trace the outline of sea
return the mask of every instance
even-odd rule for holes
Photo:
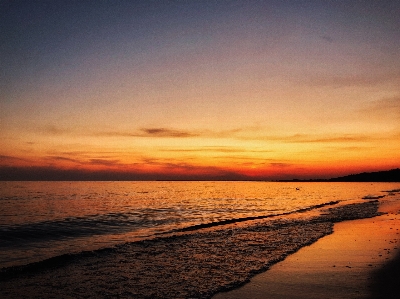
[[[48,297],[42,294],[50,294],[55,297],[88,298],[118,297],[123,298],[209,298],[218,291],[226,290],[246,282],[252,276],[299,249],[332,232],[332,221],[322,217],[327,210],[354,204],[375,203],[387,196],[399,195],[400,183],[273,182],[148,181],[100,182],[38,182],[25,182],[0,182],[0,290],[6,297]]]

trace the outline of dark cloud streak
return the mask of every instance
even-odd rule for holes
[[[258,140],[268,142],[268,141],[272,142],[287,143],[331,143],[362,142],[366,142],[376,140],[380,138],[372,136],[367,135],[345,134],[344,135],[336,134],[328,136],[324,135],[318,136],[320,135],[302,134],[292,134],[294,135],[284,136],[285,135],[279,136],[274,135],[272,136],[261,136],[257,137],[243,138],[246,140]]]
[[[242,147],[218,146],[203,146],[201,147],[193,147],[187,148],[189,147],[181,148],[162,148],[158,151],[167,152],[189,153],[215,152],[218,153],[261,153],[274,152],[266,149],[261,149],[257,150],[251,149],[252,150]]]
[[[200,135],[197,133],[189,132],[187,131],[175,130],[164,128],[144,128],[140,130],[145,134],[141,137],[163,137],[180,138],[197,137]]]
[[[6,155],[0,155],[0,161],[1,163],[5,163],[22,162],[28,162],[28,160],[23,158],[17,157]]]

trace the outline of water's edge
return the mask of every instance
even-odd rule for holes
[[[0,291],[4,294],[23,298],[27,293],[32,297],[38,297],[43,294],[63,295],[66,291],[74,297],[97,297],[118,296],[140,298],[164,298],[168,297],[183,298],[209,298],[218,292],[230,290],[242,285],[255,275],[266,270],[272,265],[282,260],[289,255],[331,233],[335,222],[378,216],[378,200],[336,206],[333,202],[315,208],[321,209],[321,214],[306,220],[280,218],[272,219],[249,219],[245,222],[217,224],[212,231],[199,227],[189,233],[184,233],[124,244],[109,248],[72,254],[66,254],[35,263],[0,269]]]

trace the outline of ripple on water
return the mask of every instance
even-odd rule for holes
[[[217,292],[230,289],[244,283],[257,273],[262,271],[304,246],[311,244],[321,237],[332,232],[334,222],[356,217],[357,218],[376,216],[378,203],[370,201],[355,205],[349,205],[336,208],[327,209],[325,214],[308,220],[289,219],[263,220],[251,221],[248,225],[234,226],[212,230],[201,230],[179,235],[125,244],[117,247],[78,254],[43,264],[39,263],[33,266],[7,269],[0,274],[0,291],[6,297],[43,297],[46,293],[56,297],[64,297],[67,293],[71,298],[92,297],[172,298],[208,298]]]

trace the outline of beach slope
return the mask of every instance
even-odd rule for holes
[[[398,194],[380,200],[379,211],[386,214],[376,217],[335,223],[333,234],[323,237],[313,244],[303,248],[283,261],[274,265],[271,269],[252,278],[249,283],[235,290],[215,295],[212,299],[257,298],[269,298],[273,299],[282,298],[398,298],[399,294],[398,280],[400,259],[399,253],[400,227],[400,199]]]

